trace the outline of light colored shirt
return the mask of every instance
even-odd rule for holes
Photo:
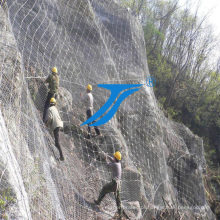
[[[113,179],[116,178],[119,180],[121,179],[121,171],[122,173],[121,167],[121,163],[119,162],[114,162],[114,159],[111,157],[107,155],[107,157],[111,162],[110,164],[107,160],[107,166],[111,168],[112,170],[112,177]]]
[[[59,113],[56,107],[55,106],[51,106],[50,108],[49,106],[48,113],[48,119],[47,123],[48,123],[52,130],[52,131],[56,128],[58,127],[63,128],[63,122],[60,117]]]
[[[92,93],[86,93],[83,97],[82,99],[84,103],[85,101],[86,105],[87,111],[89,108],[92,112],[93,110],[93,97]]]

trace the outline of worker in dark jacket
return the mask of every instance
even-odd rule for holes
[[[114,192],[115,194],[118,211],[120,217],[121,219],[123,210],[122,212],[120,193],[121,183],[121,174],[122,172],[120,160],[121,160],[121,154],[118,150],[115,154],[114,152],[114,158],[110,157],[111,156],[106,155],[106,160],[107,166],[111,168],[113,176],[112,177],[112,181],[104,186],[101,191],[99,195],[98,200],[94,200],[94,202],[98,205],[100,204],[105,195],[111,192]],[[109,162],[108,160],[110,160],[110,164]]]
[[[86,107],[86,111],[87,119],[89,119],[93,114],[93,96],[91,92],[92,90],[92,86],[89,84],[87,87],[87,92],[83,97],[83,94],[81,94],[81,96],[84,103],[85,101]],[[100,132],[98,127],[96,125],[94,128],[97,136],[103,137],[102,136],[102,134]],[[90,139],[91,135],[91,127],[89,125],[92,123],[89,123],[88,126],[88,139]]]
[[[52,97],[57,98],[59,85],[59,79],[58,72],[56,67],[53,67],[52,69],[52,73],[47,77],[46,82],[47,83],[49,83],[49,91],[47,95],[47,98],[45,103],[43,116],[43,120],[46,124],[47,118],[47,112],[50,105],[50,101]]]
[[[60,117],[59,113],[56,107],[56,102],[55,98],[51,98],[50,102],[50,106],[48,110],[48,117],[46,125],[50,127],[54,134],[55,140],[55,145],[58,149],[60,154],[60,160],[63,161],[64,159],[61,147],[60,145],[59,134],[60,129],[63,128],[63,122]]]

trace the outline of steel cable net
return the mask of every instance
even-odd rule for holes
[[[99,209],[93,205],[93,199],[97,197],[103,185],[111,181],[111,171],[106,167],[103,152],[111,155],[117,150],[122,151],[122,169],[123,167],[121,197],[123,207],[130,217],[135,219],[146,219],[151,210],[163,210],[168,203],[171,209],[178,206],[187,207],[202,207],[206,205],[202,180],[202,171],[205,165],[201,139],[195,136],[186,128],[165,118],[159,108],[151,88],[146,85],[146,80],[149,75],[147,64],[142,28],[134,14],[130,11],[109,0],[64,0],[60,1],[42,0],[37,1],[27,0],[1,0],[0,47],[0,104],[1,108],[0,147],[0,196],[1,218],[18,219],[111,219],[117,211],[114,195],[109,193],[104,199]],[[79,126],[85,119],[85,110],[80,98],[80,93],[85,91],[87,84],[93,85],[94,107],[96,112],[108,99],[111,92],[96,85],[101,84],[143,84],[139,90],[124,100],[114,117],[107,123],[99,127],[104,137],[86,140],[87,126]],[[41,120],[47,91],[45,84],[45,79],[53,66],[57,66],[60,79],[59,97],[57,106],[64,122],[64,130],[61,134],[61,144],[65,159],[64,163],[58,160],[59,154],[54,144],[54,137]]]

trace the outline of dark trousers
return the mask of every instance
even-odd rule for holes
[[[92,113],[90,109],[89,108],[86,112],[87,116],[87,120],[88,119],[92,116]],[[100,135],[100,132],[97,126],[94,127],[94,128],[96,132],[97,135]],[[91,127],[89,126],[91,123],[89,123],[88,126],[88,133],[90,136],[91,132]],[[96,121],[91,122],[93,123],[94,122]]]
[[[122,214],[122,209],[121,204],[120,191],[121,190],[117,189],[117,184],[115,180],[116,179],[112,179],[112,182],[109,183],[104,186],[101,191],[99,195],[98,202],[100,204],[102,200],[105,196],[107,194],[111,192],[114,192],[115,193],[116,201],[117,206],[119,215],[121,218]]]
[[[50,106],[50,100],[53,96],[54,98],[54,94],[50,92],[48,92],[47,98],[45,103],[43,117],[43,122],[47,123],[46,122],[48,117],[48,110]]]
[[[55,145],[58,149],[60,154],[60,157],[63,157],[62,149],[61,148],[59,138],[59,134],[60,128],[58,127],[54,129],[53,134],[54,132],[55,141]]]

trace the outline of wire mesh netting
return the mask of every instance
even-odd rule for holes
[[[132,219],[149,219],[166,208],[198,211],[204,208],[205,212],[209,209],[206,205],[202,175],[205,165],[203,153],[202,140],[194,135],[186,128],[165,118],[158,106],[151,87],[147,87],[146,80],[149,75],[145,51],[144,39],[141,26],[133,13],[112,1],[102,0],[64,0],[60,1],[42,0],[37,1],[27,0],[9,0],[0,2],[0,113],[0,214],[1,218],[22,219],[111,219],[117,211],[114,194],[107,194],[99,208],[92,203],[98,195],[103,185],[111,181],[111,171],[106,166],[103,152],[112,155],[117,150],[122,151],[122,182],[121,199],[125,211]],[[88,84],[93,85],[94,108],[97,112],[110,96],[110,91],[97,86],[99,84],[143,84],[139,90],[125,99],[112,119],[100,127],[103,137],[99,138],[93,136],[89,140],[85,138],[87,134],[87,126],[80,126],[85,120],[86,111],[79,94],[85,91]],[[57,105],[65,127],[60,135],[65,161],[60,163],[58,151],[54,145],[54,137],[42,120],[42,114],[47,94],[45,80],[53,66],[57,67],[60,80],[59,96],[57,100]]]

